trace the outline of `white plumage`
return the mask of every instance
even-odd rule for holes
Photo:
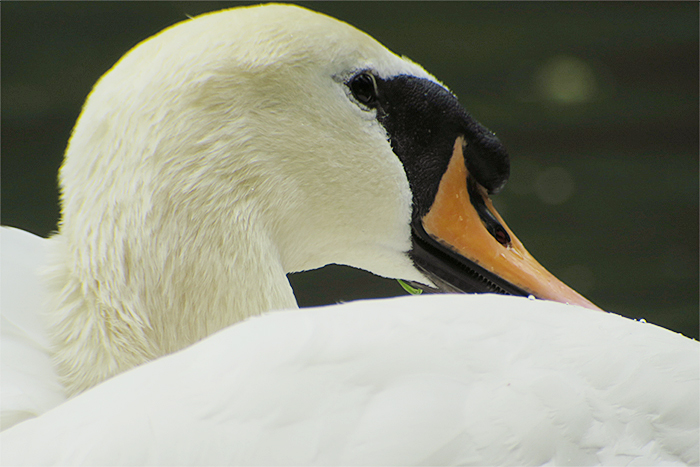
[[[696,342],[656,326],[605,313],[546,301],[491,295],[438,295],[358,302],[314,309],[278,311],[297,305],[285,274],[334,262],[363,268],[384,276],[431,283],[410,259],[412,194],[406,173],[375,113],[356,102],[346,83],[358,70],[372,70],[380,80],[406,75],[443,86],[418,65],[399,57],[348,25],[297,7],[267,6],[228,10],[184,22],[138,45],[101,79],[89,97],[71,139],[61,171],[62,215],[60,233],[47,241],[13,229],[2,229],[2,426],[2,449],[2,464],[162,465],[263,464],[534,464],[601,465],[698,464],[700,346]],[[81,393],[65,402],[64,385],[68,394]]]
[[[4,429],[26,419],[42,414],[65,400],[64,390],[52,366],[50,344],[42,312],[46,307],[46,294],[37,272],[46,264],[46,240],[17,229],[0,227],[0,309],[1,325],[0,354],[2,374],[0,381],[0,429]]]
[[[435,295],[357,302],[322,308],[273,312],[230,327],[185,350],[144,365],[108,381],[36,419],[2,433],[3,463],[15,465],[65,464],[100,465],[337,464],[344,465],[542,465],[636,465],[697,463],[698,415],[698,343],[656,326],[550,302],[491,295]]]

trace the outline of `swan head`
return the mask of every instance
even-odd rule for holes
[[[418,65],[387,50],[373,38],[342,22],[297,6],[265,5],[220,11],[184,21],[137,45],[100,79],[89,96],[73,132],[60,173],[62,216],[55,238],[53,331],[58,365],[70,392],[78,392],[120,371],[178,349],[239,320],[269,310],[297,306],[285,273],[316,268],[331,263],[345,264],[433,289],[519,293],[593,306],[537,265],[493,208],[488,196],[501,190],[509,175],[509,157],[497,138],[468,114],[448,88]]]

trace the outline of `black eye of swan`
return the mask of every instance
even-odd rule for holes
[[[364,71],[352,78],[349,84],[350,89],[354,97],[361,103],[370,107],[377,105],[377,93],[378,93],[376,81],[373,75]]]

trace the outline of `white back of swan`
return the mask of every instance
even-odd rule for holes
[[[555,303],[492,295],[435,295],[348,303],[334,307],[270,313],[229,328],[190,348],[124,373],[47,413],[2,433],[3,463],[22,465],[58,464],[181,465],[341,464],[348,465],[605,465],[698,464],[698,343],[653,325]]]
[[[25,419],[38,416],[64,401],[66,397],[51,360],[51,345],[45,324],[46,292],[39,276],[40,269],[46,265],[46,241],[27,232],[3,226],[0,230],[0,355],[2,371],[0,377],[0,429],[4,429]]]

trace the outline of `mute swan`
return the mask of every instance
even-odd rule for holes
[[[442,290],[511,292],[595,307],[536,264],[490,204],[487,194],[499,191],[508,177],[508,155],[495,137],[467,114],[448,90],[418,65],[393,55],[369,37],[342,23],[297,7],[265,6],[222,11],[178,24],[137,46],[101,79],[89,97],[73,133],[61,171],[62,217],[59,234],[48,240],[50,331],[58,370],[69,394],[75,394],[139,364],[42,416],[2,433],[3,461],[32,463],[313,462],[609,463],[624,460],[697,462],[698,344],[659,328],[576,307],[512,297],[436,296],[358,303],[329,309],[271,313],[227,329],[181,352],[162,358],[244,318],[296,305],[285,273],[337,262]],[[548,426],[545,442],[531,431]],[[490,382],[474,386],[475,373]]]

